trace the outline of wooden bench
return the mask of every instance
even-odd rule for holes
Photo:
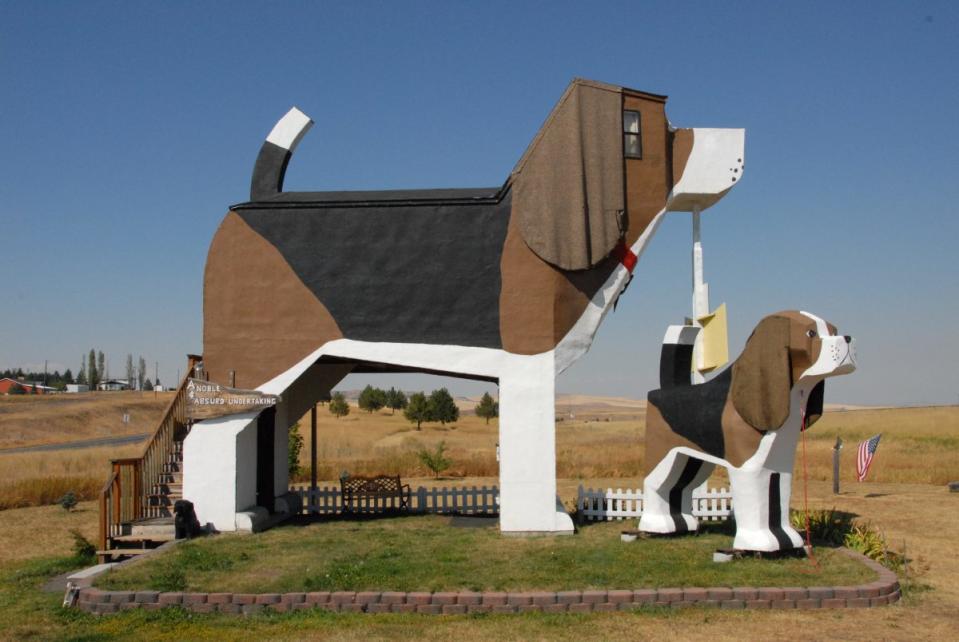
[[[341,495],[344,512],[352,512],[356,509],[366,508],[370,512],[377,512],[390,509],[399,510],[409,510],[410,488],[409,484],[402,484],[399,476],[377,476],[373,477],[349,476],[340,478],[341,488]]]

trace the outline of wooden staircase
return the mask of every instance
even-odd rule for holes
[[[183,440],[189,432],[190,425],[186,411],[186,385],[194,373],[195,360],[191,358],[191,363],[173,399],[167,407],[153,435],[146,445],[140,458],[112,459],[112,472],[99,497],[100,520],[98,557],[102,563],[141,554],[174,539],[173,505],[183,494]]]
[[[172,445],[172,451],[155,479],[150,492],[147,496],[148,502],[154,512],[164,517],[173,517],[173,503],[182,498],[183,482],[183,441],[174,441]]]

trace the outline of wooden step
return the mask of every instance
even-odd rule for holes
[[[163,542],[173,541],[175,539],[175,535],[174,531],[169,533],[152,533],[148,534],[126,535],[116,536],[111,538],[112,542],[130,543]]]
[[[99,550],[95,553],[99,556],[107,556],[111,557],[124,556],[132,556],[144,554],[156,549],[149,548],[145,549],[125,548],[121,548],[119,549]]]
[[[147,495],[148,498],[153,499],[167,499],[175,501],[182,498],[182,493],[176,492],[159,492],[153,493]]]
[[[144,538],[153,535],[162,535],[171,534],[175,532],[174,519],[172,516],[153,516],[136,520],[122,525],[122,535],[132,535]],[[156,510],[163,507],[152,507]]]

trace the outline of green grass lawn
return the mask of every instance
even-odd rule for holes
[[[184,543],[104,576],[96,585],[108,589],[185,590],[203,592],[278,592],[355,590],[433,591],[448,590],[554,590],[676,587],[691,586],[812,586],[856,584],[875,580],[874,574],[862,565],[829,549],[817,549],[818,570],[806,559],[763,560],[749,559],[721,565],[713,562],[711,553],[732,543],[726,526],[713,527],[701,535],[670,539],[646,539],[627,544],[620,541],[620,530],[635,526],[632,522],[607,522],[586,526],[574,537],[503,538],[495,526],[483,528],[453,528],[447,516],[408,516],[358,521],[334,520],[283,526],[255,535],[221,535]]]

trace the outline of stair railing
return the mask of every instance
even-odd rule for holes
[[[154,433],[145,446],[140,457],[112,459],[109,479],[100,492],[99,503],[100,514],[99,533],[100,551],[107,550],[111,538],[122,535],[123,524],[139,519],[160,516],[162,507],[151,504],[150,499],[153,488],[174,450],[174,441],[182,440],[189,428],[186,403],[186,385],[194,373],[194,368],[190,367],[180,383],[174,396],[166,408]]]

